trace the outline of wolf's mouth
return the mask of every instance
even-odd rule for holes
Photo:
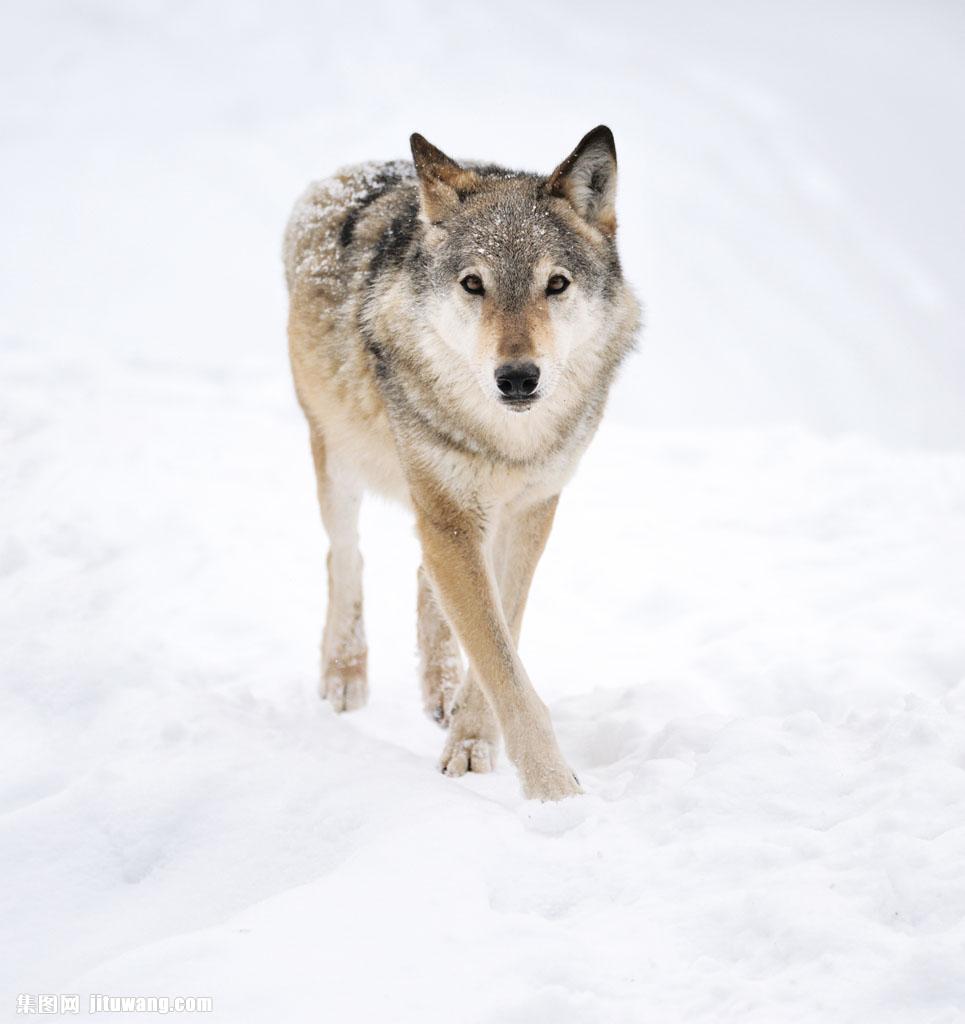
[[[502,396],[500,400],[502,405],[514,412],[526,412],[538,401],[539,395],[533,394],[534,395],[520,397]]]

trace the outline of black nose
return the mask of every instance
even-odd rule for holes
[[[534,363],[508,363],[501,366],[495,371],[496,384],[505,402],[515,402],[524,401],[532,398],[538,387],[540,370]]]

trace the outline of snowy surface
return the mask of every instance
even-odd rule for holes
[[[965,25],[952,5],[811,4],[776,16],[766,4],[626,6],[461,9],[398,3],[333,15],[324,5],[104,3],[5,5],[2,16],[0,311],[0,1020],[13,1019],[16,992],[214,995],[217,1021],[471,1022],[949,1024],[965,1019],[965,355],[959,282],[965,278],[965,150]],[[421,713],[414,650],[416,541],[401,512],[373,501],[363,513],[372,698],[367,710],[337,719],[315,696],[324,550],[305,435],[285,367],[280,236],[289,205],[309,178],[355,158],[399,156],[412,129],[453,152],[547,168],[599,120],[615,128],[623,172],[620,205],[626,267],[648,305],[648,332],[614,399],[612,415],[569,490],[533,591],[522,653],[588,795],[550,807],[523,801],[505,758],[494,776],[447,780],[433,770],[444,736]]]

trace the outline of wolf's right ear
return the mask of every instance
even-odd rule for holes
[[[413,160],[420,184],[422,212],[428,223],[436,223],[444,219],[458,208],[463,197],[477,186],[478,179],[474,172],[463,168],[419,134],[415,133],[409,137]]]
[[[615,201],[617,168],[615,142],[611,131],[606,125],[600,125],[585,135],[575,149],[556,169],[547,181],[546,190],[552,195],[567,199],[584,220],[611,236],[616,229]]]

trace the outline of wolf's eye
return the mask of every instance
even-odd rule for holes
[[[477,275],[469,274],[462,279],[460,283],[466,292],[475,295],[480,295],[484,294],[485,289],[481,278]]]
[[[560,294],[566,290],[570,283],[569,279],[562,275],[554,275],[549,280],[547,284],[546,291],[546,295],[553,295]]]

